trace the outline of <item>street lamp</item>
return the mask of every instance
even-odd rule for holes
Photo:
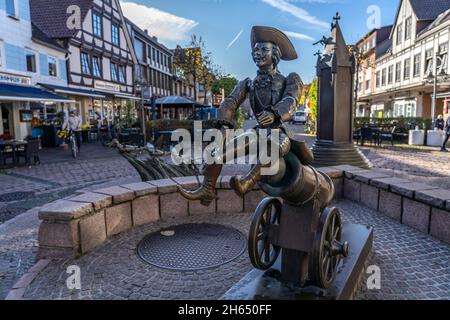
[[[430,72],[426,79],[427,83],[433,83],[433,88],[432,109],[431,111],[432,115],[432,124],[434,127],[435,117],[436,103],[437,97],[436,99],[438,79],[439,80],[445,81],[449,78],[447,74],[444,70],[444,65],[443,63],[445,62],[444,58],[440,56],[439,50],[436,54],[434,75],[430,69]],[[441,69],[438,75],[438,61]]]
[[[141,90],[141,105],[140,109],[141,113],[141,128],[143,136],[143,142],[145,146],[147,144],[146,131],[145,116],[144,93],[144,89],[148,86],[145,80],[137,80],[135,83],[135,88]]]

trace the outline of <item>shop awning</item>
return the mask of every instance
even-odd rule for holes
[[[77,96],[83,96],[101,99],[105,98],[106,96],[101,93],[94,90],[81,89],[75,88],[66,87],[39,83],[38,85],[44,88],[54,91],[55,93],[72,95]]]
[[[35,102],[43,102],[66,103],[74,103],[75,101],[54,94],[35,87],[26,86],[22,86],[7,84],[0,84],[0,100],[7,101],[12,101]]]
[[[106,95],[112,96],[115,98],[123,99],[136,100],[141,100],[141,98],[139,97],[137,97],[131,94],[121,93],[109,91],[104,91],[100,90],[96,92],[99,92]]]
[[[204,107],[204,106],[194,101],[184,97],[178,96],[169,96],[167,97],[163,97],[156,100],[156,105],[171,106],[191,106],[195,105],[197,107]]]

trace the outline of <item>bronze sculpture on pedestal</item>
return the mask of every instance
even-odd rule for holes
[[[262,201],[256,210],[250,230],[248,249],[251,261],[256,268],[266,270],[272,267],[282,250],[281,279],[301,287],[311,283],[322,288],[329,288],[335,277],[340,257],[348,255],[348,243],[342,241],[342,224],[339,212],[336,208],[327,208],[334,196],[334,183],[328,176],[319,172],[310,165],[314,159],[312,152],[305,143],[295,139],[284,123],[290,121],[296,109],[302,85],[300,78],[295,72],[284,78],[278,71],[277,66],[280,60],[295,60],[297,56],[294,46],[284,33],[271,27],[253,27],[251,36],[253,58],[258,68],[258,75],[254,80],[246,79],[240,82],[229,97],[221,105],[218,112],[219,129],[234,128],[233,120],[236,110],[248,97],[259,124],[258,128],[271,130],[279,129],[281,133],[278,142],[280,161],[278,173],[273,176],[261,176],[263,166],[258,162],[242,180],[234,176],[231,182],[232,187],[240,195],[245,195],[256,183],[260,184],[262,190],[270,196]],[[215,187],[222,168],[222,164],[208,164],[205,168],[203,185],[195,191],[188,191],[180,188],[181,194],[189,200],[199,200],[205,205],[210,205],[216,196]]]

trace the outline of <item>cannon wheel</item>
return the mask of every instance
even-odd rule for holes
[[[342,243],[342,224],[340,212],[337,208],[327,208],[321,213],[318,229],[315,238],[315,242],[310,267],[311,272],[310,279],[316,285],[327,290],[334,281],[336,276],[338,266],[342,256],[346,257],[348,254],[348,243]]]
[[[266,270],[273,266],[279,255],[280,251],[280,247],[273,245],[270,238],[270,228],[275,225],[279,225],[282,205],[278,199],[274,198],[265,198],[258,206],[254,214],[250,229],[248,243],[249,257],[254,267],[261,270]]]

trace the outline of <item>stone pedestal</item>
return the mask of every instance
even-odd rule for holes
[[[344,224],[344,228],[343,239],[351,244],[350,249],[349,256],[343,259],[341,263],[334,283],[330,289],[325,290],[312,286],[301,288],[286,283],[281,280],[281,268],[282,258],[281,254],[273,268],[267,271],[254,270],[249,273],[239,282],[228,291],[221,299],[224,300],[346,300],[351,299],[356,290],[362,274],[365,270],[365,265],[371,251],[373,240],[373,228],[364,226],[352,224]]]
[[[427,146],[438,147],[442,147],[444,141],[445,135],[444,131],[440,130],[429,130],[427,134]]]
[[[345,164],[367,169],[371,168],[371,164],[369,161],[355,145],[349,143],[343,144],[338,144],[330,142],[321,142],[319,139],[313,146],[312,150],[314,154],[314,167],[324,167],[341,165]]]
[[[423,130],[410,130],[409,133],[409,145],[412,145],[423,146],[425,142],[425,131]]]

